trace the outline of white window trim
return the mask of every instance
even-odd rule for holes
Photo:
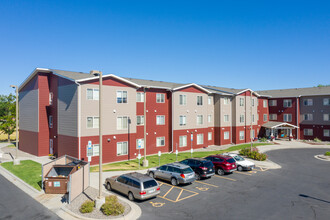
[[[165,136],[161,136],[163,137],[157,137],[156,140],[156,147],[162,147],[166,145],[165,142]],[[162,145],[158,145],[158,139],[163,139],[164,140],[164,144]]]
[[[196,141],[197,145],[201,145],[204,144],[204,134],[197,134],[196,139]],[[202,137],[202,139],[197,138],[199,137]],[[201,142],[197,141],[199,140],[203,141]]]
[[[138,118],[137,121],[137,126],[144,126],[145,122],[144,124],[145,120],[144,122],[144,115],[137,115],[137,119],[138,117],[143,118],[143,123],[142,124],[138,124]],[[141,122],[141,119],[140,120]]]
[[[180,115],[179,118],[179,126],[186,126],[187,122],[186,120],[186,116],[184,115]],[[184,118],[184,123],[181,123],[181,118]]]
[[[144,95],[145,97],[144,92],[137,92],[136,102],[137,102],[141,103],[139,102],[143,103],[145,100],[145,99]],[[138,99],[138,95],[139,93],[140,97],[143,101],[139,101]],[[143,97],[143,98],[142,99],[142,97]]]
[[[128,116],[117,116],[116,121],[117,119],[116,123],[117,123],[116,129],[117,127],[117,130],[127,130],[129,125],[128,126],[129,122],[129,117]],[[119,129],[118,124],[118,119],[121,118],[122,118],[122,120],[126,117],[127,119],[127,128],[124,128],[124,125],[123,120],[122,123],[121,125],[122,125]]]
[[[208,139],[209,141],[213,139],[212,136],[213,138],[213,133],[212,132],[208,132]]]
[[[183,94],[180,94],[179,97],[179,105],[184,106],[188,105],[187,104],[187,96]],[[181,95],[183,98],[182,99],[183,103],[181,103]]]
[[[88,129],[92,129],[99,128],[99,124],[97,127],[94,127],[95,123],[94,122],[95,118],[99,118],[98,119],[100,118],[97,116],[87,116],[86,119],[86,128]],[[92,118],[92,127],[88,127],[88,118]]]
[[[116,147],[116,155],[119,156],[128,155],[129,148],[128,143],[127,141],[123,141],[123,142],[117,142]],[[121,143],[121,144],[126,143],[127,149],[126,151],[128,152],[125,154],[119,154],[118,151],[118,144],[120,144]]]
[[[239,140],[244,140],[245,138],[245,131],[240,131],[239,134]],[[243,132],[243,136],[241,136],[241,132]]]
[[[186,147],[187,145],[187,135],[181,135],[183,136],[179,136],[179,147]],[[182,146],[181,144],[181,140],[180,142],[181,138],[184,138],[185,140],[185,144],[183,140],[182,142]]]
[[[197,97],[197,106],[203,106],[203,96],[199,95]],[[201,97],[200,101],[201,99],[201,101],[200,105],[199,103],[199,97]]]
[[[230,118],[231,117],[227,114],[225,115],[224,116],[224,122],[229,122]],[[226,120],[226,116],[228,116],[228,120]]]
[[[165,125],[165,124],[166,118],[165,120],[165,115],[156,115],[156,125]],[[161,123],[159,124],[157,119],[159,118],[157,117],[163,118],[164,118],[164,119],[163,123]]]
[[[197,115],[196,117],[197,125],[203,125],[204,123],[203,115]],[[199,118],[201,118],[201,123],[199,123]]]
[[[305,129],[304,129],[303,133],[304,131],[304,136],[313,136],[313,129],[307,129],[309,128]],[[310,135],[309,131],[312,131]],[[305,131],[306,131],[306,132],[305,133]]]
[[[330,114],[323,114],[323,121],[329,121],[330,121]],[[328,119],[326,120],[326,116]]]
[[[323,132],[323,136],[326,137],[330,137],[330,129],[324,129]],[[327,133],[325,131],[329,132],[328,133],[328,135],[324,134]]]
[[[116,103],[119,104],[127,104],[128,102],[128,91],[126,90],[116,90]],[[118,92],[121,92],[122,94],[122,102],[118,102]],[[126,102],[124,102],[124,92],[126,92]]]
[[[229,140],[230,139],[230,135],[229,131],[224,131],[224,140]],[[228,134],[228,137],[226,137],[226,134]]]
[[[165,103],[165,94],[161,93],[156,93],[156,103]],[[161,102],[158,102],[158,98],[159,94],[161,96],[160,101]]]
[[[283,102],[283,107],[286,108],[292,108],[293,104],[292,105],[292,100],[290,99],[284,99]],[[286,104],[290,103],[290,106],[285,106],[285,103],[288,103]]]
[[[283,117],[283,121],[286,122],[292,122],[292,114],[284,114]],[[287,115],[287,120],[285,120],[285,116]],[[291,118],[289,121],[289,116],[291,116]]]
[[[96,90],[99,94],[99,89],[97,88],[86,88],[86,99],[89,100],[99,100],[99,95],[96,99],[96,95],[95,97],[94,93]],[[89,99],[88,96],[88,90],[92,90],[92,99]]]

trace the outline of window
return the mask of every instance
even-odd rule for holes
[[[304,106],[312,106],[313,104],[313,99],[304,99],[303,104],[304,102]]]
[[[99,117],[87,117],[87,128],[99,128]]]
[[[165,137],[157,137],[156,141],[156,145],[157,147],[164,146],[165,146]]]
[[[211,105],[212,103],[212,97],[210,96],[208,96],[208,105]]]
[[[277,114],[270,114],[269,116],[269,120],[277,120]]]
[[[330,98],[324,98],[323,101],[323,105],[327,106],[330,105]]]
[[[128,117],[126,116],[119,116],[121,117],[117,117],[117,130],[124,130],[128,128]]]
[[[253,113],[252,117],[252,121],[254,124],[255,120],[255,115]]]
[[[283,107],[287,108],[292,107],[292,100],[290,99],[284,99],[283,102]]]
[[[208,123],[211,123],[212,119],[212,116],[210,115],[208,115]]]
[[[159,125],[164,125],[165,123],[165,116],[163,115],[160,115],[156,116],[156,124]]]
[[[224,103],[225,105],[229,104],[229,98],[227,97],[224,98]]]
[[[144,102],[145,96],[144,98],[144,93],[140,92],[137,92],[137,102]]]
[[[240,115],[240,123],[244,123],[244,115]]]
[[[180,127],[181,126],[187,125],[186,124],[186,116],[181,116],[183,115],[179,116]]]
[[[229,132],[224,132],[224,139],[227,140],[229,139]]]
[[[229,122],[229,115],[224,115],[224,122]]]
[[[208,140],[212,140],[212,132],[208,132]]]
[[[87,89],[87,100],[99,100],[99,89]]]
[[[251,101],[251,105],[254,106],[255,105],[255,101],[252,97]]]
[[[197,96],[197,105],[203,105],[203,97],[201,96]]]
[[[240,106],[244,106],[244,98],[240,98],[239,101]]]
[[[330,137],[330,130],[328,129],[324,129],[323,132],[324,137]]]
[[[313,114],[304,114],[304,120],[312,121],[313,119]]]
[[[93,145],[92,146],[92,154],[93,152],[92,156],[99,156],[99,148],[100,148],[99,144],[95,144]]]
[[[117,103],[127,103],[127,91],[117,91]]]
[[[256,130],[252,129],[250,135],[251,133],[251,138],[254,138],[255,136],[255,131]]]
[[[137,125],[144,125],[144,116],[137,116]]]
[[[264,122],[267,121],[268,117],[267,118],[267,114],[263,114],[263,120]]]
[[[128,153],[128,142],[117,142],[117,156],[122,155],[127,155]]]
[[[291,122],[292,120],[292,114],[284,114],[283,119],[284,122]]]
[[[269,106],[277,106],[277,100],[269,100]]]
[[[240,131],[239,134],[239,138],[240,140],[244,140],[244,134],[245,132],[244,131]]]
[[[326,121],[330,121],[330,114],[323,114],[323,120]]]
[[[186,105],[186,95],[179,95],[179,104],[182,105]]]
[[[53,116],[51,115],[49,115],[49,128],[53,128]]]
[[[203,123],[203,115],[197,115],[197,125],[202,125]]]
[[[203,134],[197,134],[197,145],[199,145],[203,144],[204,138],[203,139]]]
[[[304,135],[309,136],[313,136],[313,129],[304,129]]]
[[[263,107],[266,108],[267,106],[267,100],[263,100]]]
[[[49,105],[52,105],[53,101],[53,92],[50,92],[49,95]]]
[[[144,149],[144,144],[145,146],[144,141],[144,139],[137,139],[136,142],[136,149],[139,149],[139,142],[141,143],[141,148],[140,149]]]
[[[156,94],[156,102],[159,103],[165,103],[165,94]]]
[[[179,147],[183,147],[187,146],[187,136],[179,136]]]

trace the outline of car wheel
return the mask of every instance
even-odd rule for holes
[[[176,178],[172,178],[171,180],[171,184],[174,186],[178,185],[178,183]]]
[[[153,176],[155,176],[153,172],[149,172],[149,176],[152,178],[156,178]]]
[[[134,196],[132,192],[129,192],[128,194],[128,198],[130,201],[134,201]]]
[[[239,171],[243,171],[243,167],[242,166],[238,166],[237,169]]]
[[[221,176],[224,175],[224,169],[223,171],[220,167],[218,170],[217,168],[217,174]]]
[[[109,184],[108,182],[106,186],[107,190],[111,191],[112,190],[110,182]]]
[[[201,178],[200,174],[199,173],[195,173],[196,180],[200,180]]]

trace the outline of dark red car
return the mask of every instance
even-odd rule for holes
[[[237,169],[236,163],[234,159],[230,156],[220,155],[212,155],[205,158],[206,159],[212,161],[213,165],[215,166],[215,170],[218,175],[223,175],[226,173],[231,173]]]

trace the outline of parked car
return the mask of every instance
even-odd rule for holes
[[[237,169],[236,163],[234,159],[232,157],[223,155],[212,155],[205,158],[206,159],[212,161],[213,165],[214,164],[216,172],[219,175],[223,175],[226,173],[231,173]]]
[[[195,173],[195,176],[197,180],[200,180],[202,178],[208,178],[214,175],[215,173],[215,168],[212,162],[208,160],[201,158],[192,158],[181,161],[180,163],[187,165],[191,167]]]
[[[194,171],[192,170],[190,166],[184,164],[178,163],[172,163],[164,165],[154,168],[152,168],[147,171],[150,177],[155,178],[161,179],[163,180],[170,181],[172,185],[184,184],[191,183],[196,180]]]
[[[222,155],[227,155],[232,157],[236,162],[237,168],[238,171],[249,170],[251,170],[255,168],[255,164],[253,162],[246,160],[242,157],[234,153],[225,153]]]
[[[133,199],[144,200],[149,198],[156,197],[160,192],[160,188],[158,183],[156,180],[145,174],[137,173],[138,172],[134,172],[132,173],[124,174],[119,176],[115,176],[108,178],[106,178],[105,183],[107,189],[110,190],[115,190],[128,196],[129,200],[135,200]]]

